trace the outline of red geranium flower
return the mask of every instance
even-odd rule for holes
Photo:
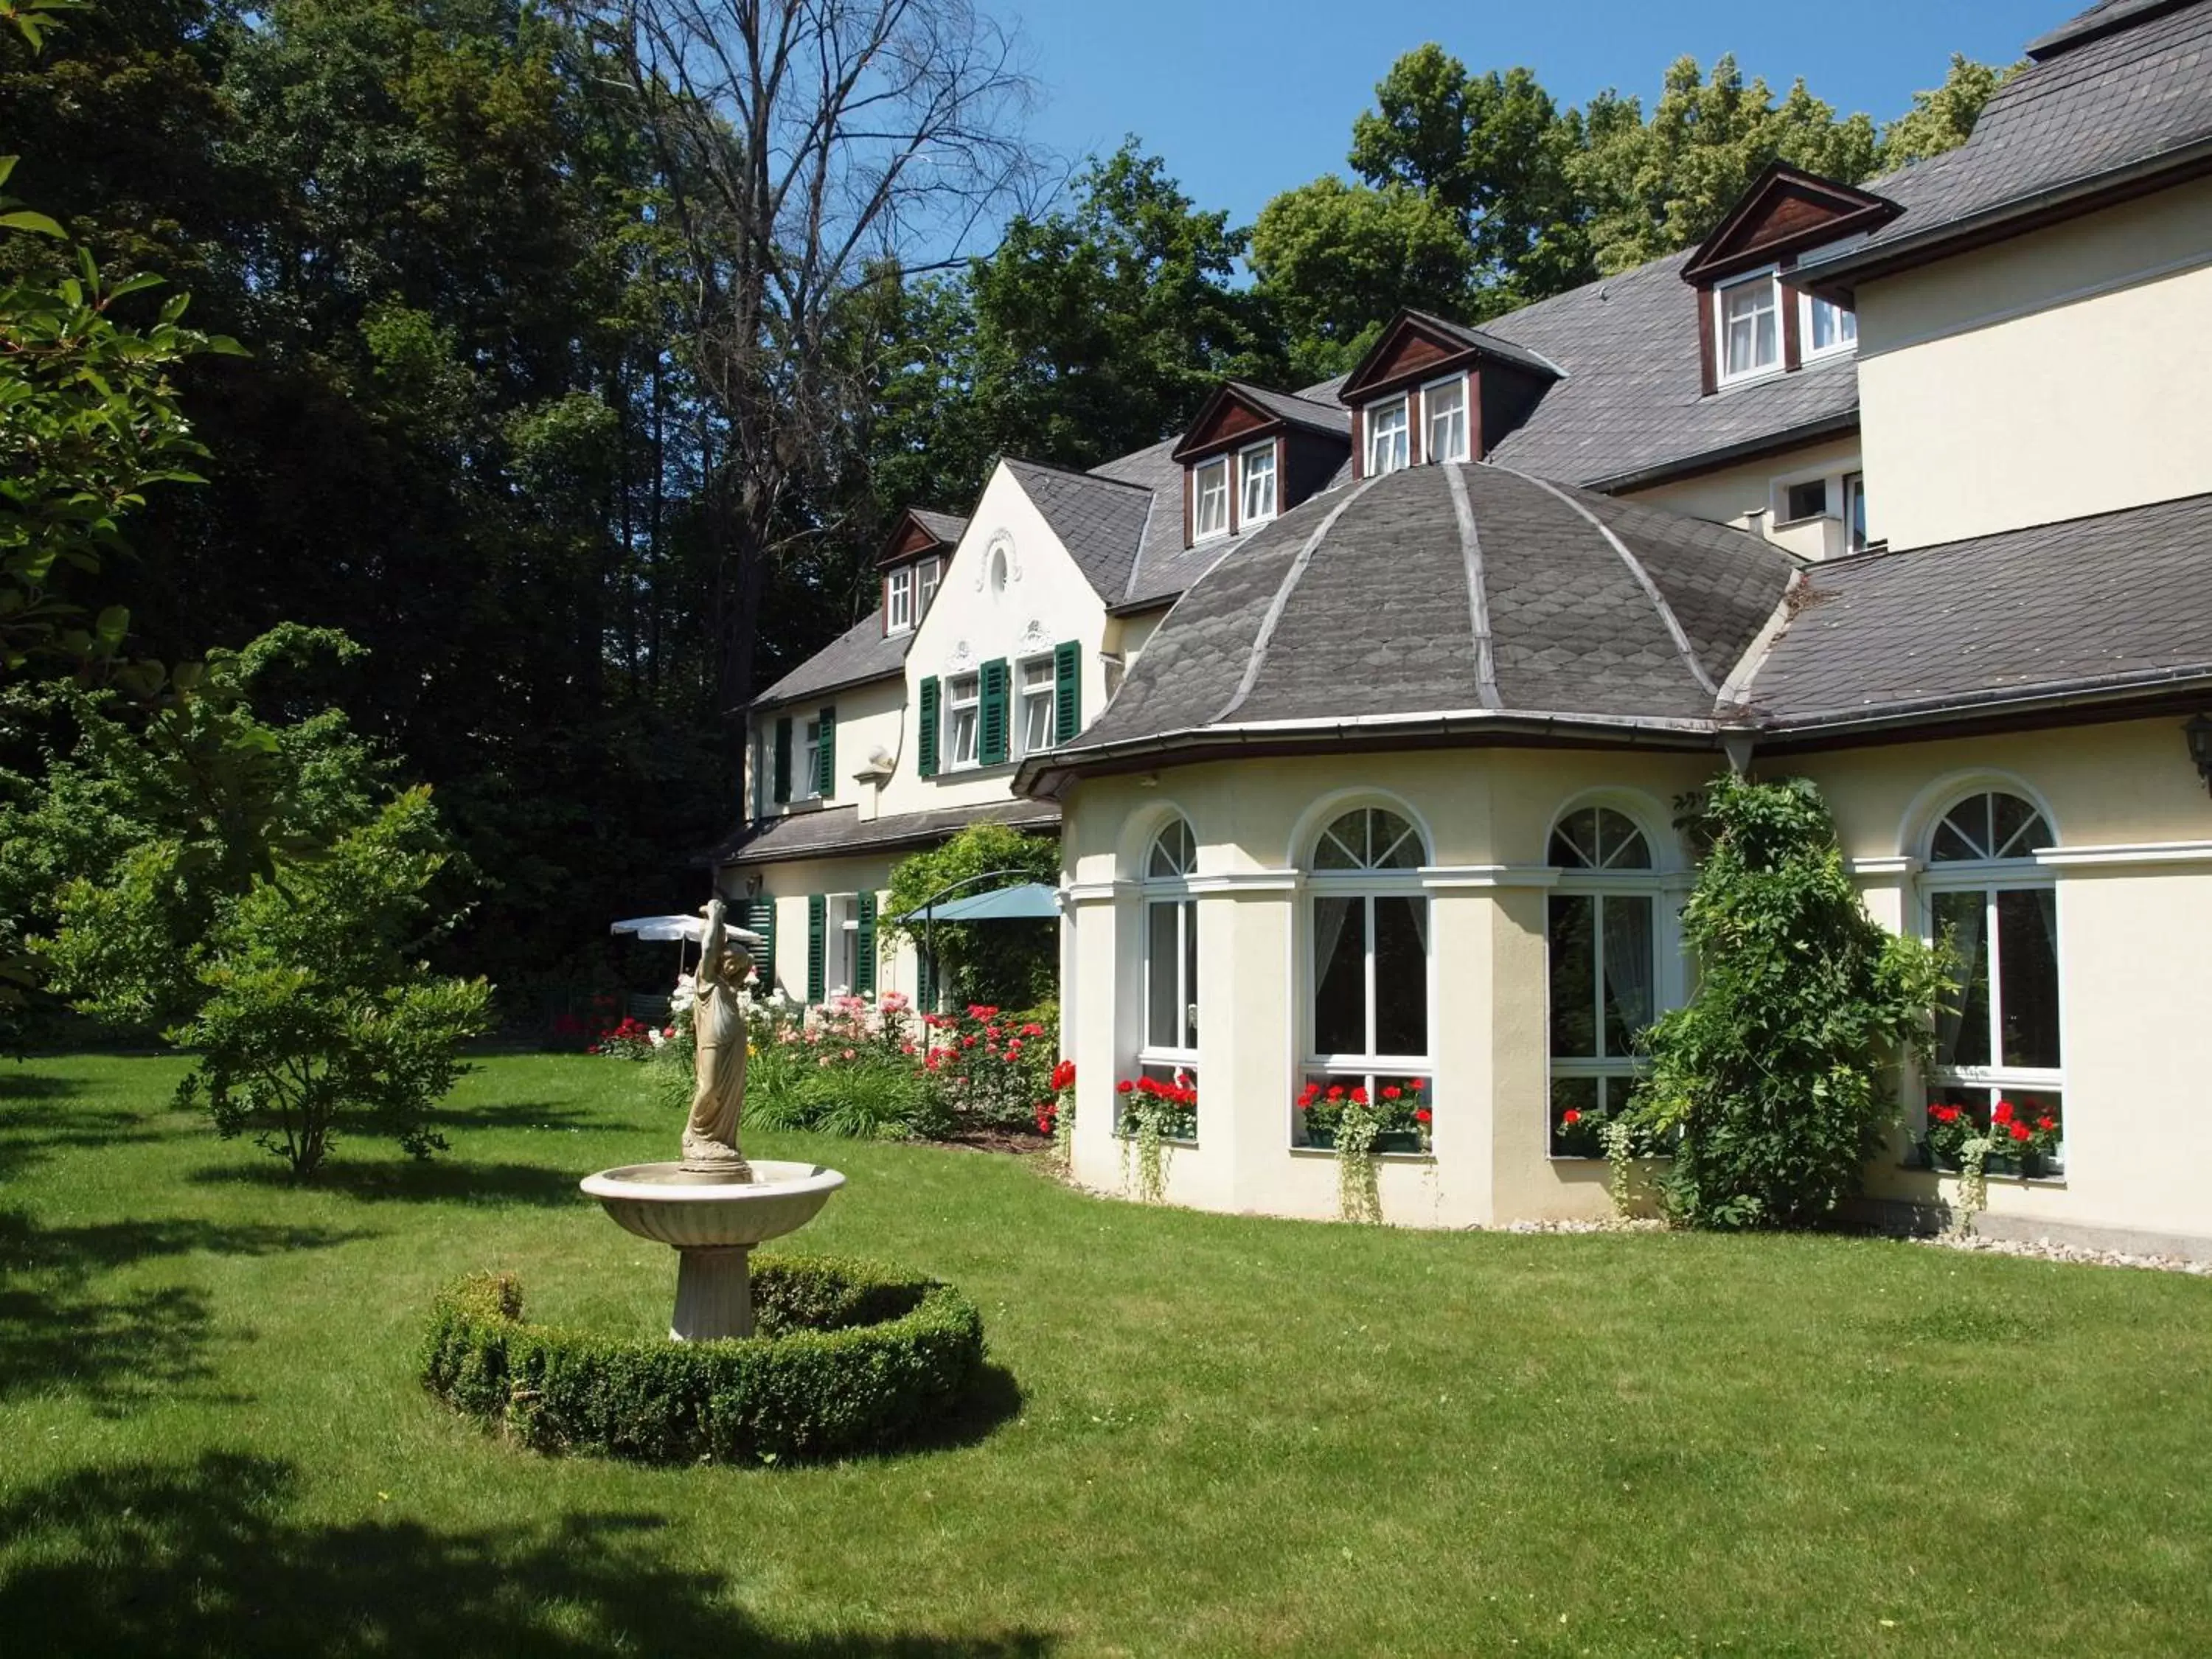
[[[2025,1123],[2014,1122],[2010,1127],[2009,1134],[2014,1141],[2025,1141],[2032,1138],[2032,1132]]]
[[[1382,1097],[1387,1101],[1395,1101],[1401,1097],[1401,1091],[1397,1085],[1385,1085],[1382,1091]]]
[[[2057,1127],[2055,1120],[2047,1115],[2038,1118],[2036,1125],[2037,1129],[2047,1132],[2055,1130]]]
[[[1579,1122],[1582,1115],[1577,1109],[1570,1108],[1563,1113],[1561,1121],[1564,1125],[1571,1126]]]
[[[1327,1092],[1328,1098],[1332,1102],[1339,1101],[1343,1098],[1345,1091],[1341,1085],[1332,1085],[1328,1089]]]
[[[1116,1083],[1116,1091],[1122,1095],[1128,1095],[1133,1091],[1135,1085],[1131,1080],[1124,1079]]]
[[[1353,1104],[1364,1106],[1369,1103],[1368,1093],[1364,1086],[1353,1088],[1351,1094],[1351,1100]]]
[[[1425,1106],[1416,1109],[1413,1115],[1417,1123],[1426,1126],[1432,1121],[1432,1111]]]
[[[2001,1100],[1996,1105],[1992,1115],[1993,1122],[2006,1123],[2012,1121],[2014,1115],[2014,1109],[2011,1103]]]

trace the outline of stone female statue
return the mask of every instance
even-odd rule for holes
[[[696,976],[692,1012],[696,1052],[694,1092],[683,1139],[683,1168],[737,1182],[750,1182],[752,1175],[737,1145],[745,1084],[748,1031],[739,998],[752,961],[745,945],[757,936],[726,927],[722,901],[717,897],[706,908],[708,927]]]

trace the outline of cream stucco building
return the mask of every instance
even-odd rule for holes
[[[1675,916],[1693,875],[1673,825],[1675,799],[1726,765],[1817,781],[1873,913],[1888,927],[1956,939],[1972,969],[1932,1076],[1900,1079],[1903,1127],[1871,1179],[1880,1198],[1925,1207],[1948,1191],[1912,1154],[1926,1108],[2014,1103],[2062,1126],[2062,1146],[2039,1176],[1993,1181],[1987,1227],[2212,1246],[2212,1207],[2192,1172],[2212,1155],[2212,1],[2109,0],[2037,42],[1961,149],[1855,188],[1772,167],[1702,246],[1473,328],[1408,313],[1345,380],[1294,393],[1224,385],[1181,436],[1083,476],[1006,460],[963,522],[915,514],[885,557],[885,606],[755,707],[748,823],[723,852],[724,889],[769,907],[785,984],[913,986],[915,964],[840,955],[842,918],[870,916],[893,858],[980,815],[1061,830],[1064,1042],[1078,1066],[1077,1170],[1102,1187],[1121,1180],[1116,1080],[1179,1075],[1200,1091],[1195,1133],[1167,1166],[1175,1202],[1294,1216],[1336,1213],[1336,1160],[1296,1105],[1310,1089],[1363,1087],[1407,1103],[1380,1175],[1387,1219],[1449,1226],[1601,1213],[1605,1176],[1590,1133],[1634,1080],[1637,1030],[1689,989]]]

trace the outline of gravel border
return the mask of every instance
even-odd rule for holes
[[[2140,1255],[2058,1243],[2045,1238],[2031,1241],[1996,1238],[1972,1235],[1965,1237],[1911,1237],[1905,1242],[1927,1247],[2074,1264],[2172,1272],[2199,1276],[2212,1276],[2212,1262],[2160,1255]]]

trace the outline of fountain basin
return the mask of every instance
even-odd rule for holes
[[[672,1247],[679,1252],[678,1290],[670,1335],[681,1342],[750,1336],[754,1330],[748,1260],[753,1246],[801,1228],[814,1218],[845,1179],[841,1172],[806,1162],[755,1160],[749,1182],[731,1182],[674,1162],[620,1166],[586,1176],[580,1184],[618,1224],[636,1236]]]
[[[750,1246],[793,1231],[812,1219],[846,1178],[838,1171],[809,1163],[759,1160],[751,1162],[753,1182],[736,1184],[688,1170],[676,1162],[620,1166],[584,1177],[580,1189],[599,1200],[611,1219],[633,1234],[681,1249]]]

